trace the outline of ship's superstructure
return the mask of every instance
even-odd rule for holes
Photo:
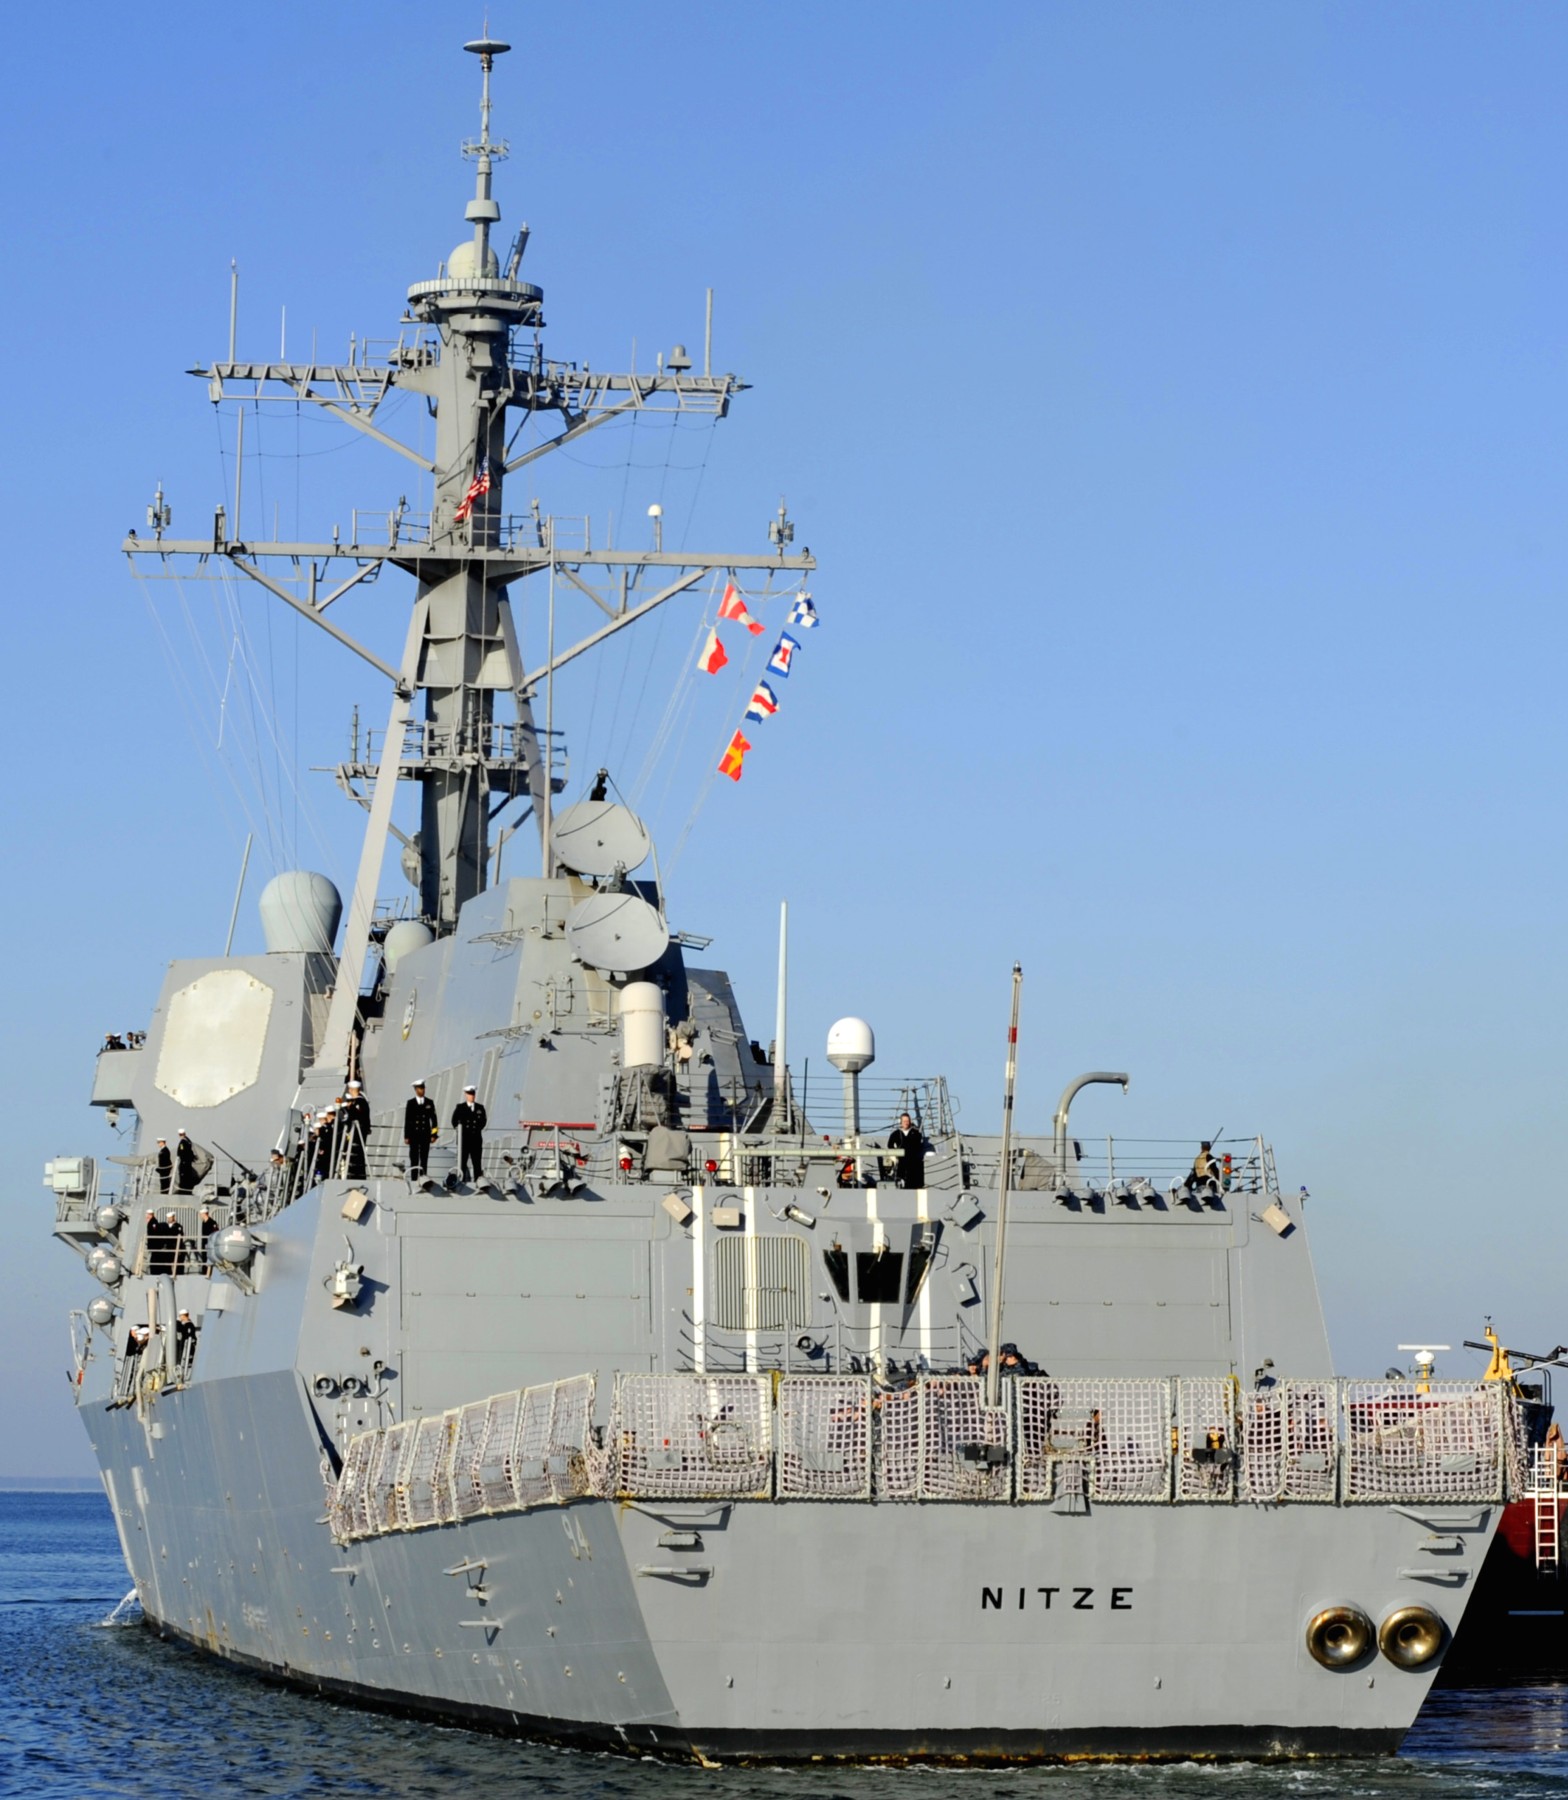
[[[379,668],[392,689],[387,725],[339,773],[369,816],[347,915],[324,877],[288,872],[263,897],[266,953],[172,963],[141,1042],[100,1053],[93,1103],[135,1112],[137,1141],[112,1181],[85,1157],[51,1164],[58,1224],[100,1287],[81,1318],[78,1394],[143,1608],[155,1626],[233,1661],[370,1702],[504,1729],[702,1757],[1266,1754],[1393,1748],[1412,1721],[1462,1612],[1520,1458],[1518,1420],[1501,1386],[1335,1380],[1302,1220],[1262,1138],[1221,1144],[1194,1170],[1188,1145],[1084,1152],[1069,1119],[1078,1080],[1046,1132],[997,1137],[962,1132],[941,1080],[873,1083],[870,1028],[843,1020],[828,1048],[844,1079],[843,1115],[808,1119],[779,1052],[753,1041],[725,974],[694,963],[695,940],[672,930],[648,832],[605,773],[568,783],[549,716],[557,670],[708,580],[736,581],[761,613],[814,568],[782,510],[756,554],[596,548],[539,514],[506,512],[508,475],[634,409],[724,413],[745,384],[674,351],[650,373],[603,374],[544,355],[540,291],[519,276],[527,234],[497,253],[489,79],[502,44],[486,39],[470,235],[410,294],[398,343],[340,366],[221,361],[199,371],[213,397],[316,404],[428,469],[435,497],[427,517],[401,506],[331,543],[250,542],[219,508],[210,536],[177,540],[161,494],[132,556],[222,558]],[[404,652],[394,666],[341,630],[328,605],[388,566],[414,578]],[[525,667],[520,617],[546,586],[587,590],[603,622]],[[437,421],[428,459],[382,430],[377,407],[395,390],[421,394]],[[538,872],[502,874],[498,819],[538,823]],[[391,837],[419,898],[404,916],[376,903]],[[489,1117],[477,1168],[450,1122],[467,1089]],[[399,782],[420,786],[417,830],[394,823]],[[430,1144],[407,1104],[422,1092],[441,1130]],[[554,428],[522,450],[515,428],[536,413]],[[890,1152],[885,1138],[907,1111],[918,1142]]]

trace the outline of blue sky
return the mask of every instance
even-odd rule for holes
[[[1128,1068],[1133,1091],[1084,1096],[1082,1129],[1191,1140],[1219,1124],[1271,1138],[1287,1186],[1308,1185],[1320,1283],[1341,1370],[1380,1373],[1400,1341],[1473,1338],[1488,1311],[1515,1343],[1568,1339],[1562,1268],[1564,495],[1568,14],[1541,6],[604,5],[528,10],[496,1],[491,27],[519,45],[496,75],[504,238],[526,217],[554,353],[607,367],[701,338],[703,289],[716,288],[716,361],[757,384],[719,429],[607,431],[538,472],[544,507],[614,517],[623,542],[663,503],[667,538],[718,550],[756,547],[782,494],[823,567],[812,585],[823,617],[735,789],[707,782],[749,670],[697,693],[681,669],[699,622],[695,601],[559,693],[581,780],[604,758],[634,781],[662,724],[672,749],[640,790],[672,871],[672,922],[714,936],[759,1036],[769,1036],[777,901],[791,899],[795,1061],[846,1011],[875,1022],[883,1074],[947,1072],[972,1129],[997,1119],[1009,965],[1026,967],[1019,1111],[1042,1130],[1064,1081],[1085,1067]],[[10,21],[11,101],[1,123],[10,507],[12,957],[3,1055],[17,1157],[0,1231],[0,1289],[15,1358],[9,1469],[60,1473],[88,1466],[65,1390],[65,1310],[87,1294],[76,1262],[49,1239],[44,1157],[114,1148],[86,1101],[95,1043],[146,1016],[169,956],[220,951],[246,829],[259,830],[257,880],[298,859],[350,884],[356,818],[311,769],[342,753],[350,708],[385,709],[373,674],[254,592],[133,581],[116,549],[160,478],[186,533],[232,488],[233,426],[180,371],[224,349],[230,257],[241,265],[240,353],[343,356],[350,334],[392,335],[404,293],[462,237],[474,66],[455,52],[479,14],[445,4],[207,9],[176,2],[151,15],[90,6],[67,39],[37,10]],[[330,425],[247,420],[246,511],[313,535],[410,490],[409,471]],[[341,603],[346,627],[395,652],[407,600],[392,579]]]

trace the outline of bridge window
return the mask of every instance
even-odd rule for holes
[[[857,1298],[864,1303],[898,1303],[900,1299],[904,1260],[902,1253],[884,1251],[856,1252]]]
[[[850,1299],[848,1253],[837,1243],[824,1252],[824,1259],[830,1279],[840,1300],[846,1302]]]

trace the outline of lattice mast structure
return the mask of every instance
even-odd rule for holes
[[[460,909],[491,879],[491,827],[504,806],[521,799],[539,823],[543,874],[553,874],[548,835],[552,795],[564,785],[534,718],[536,701],[558,669],[717,571],[809,572],[816,564],[809,551],[792,552],[793,526],[782,508],[769,528],[770,550],[752,554],[665,551],[658,531],[652,549],[558,548],[553,521],[534,512],[523,530],[504,510],[505,477],[610,421],[642,410],[726,416],[731,398],[749,385],[733,374],[696,373],[680,346],[652,372],[602,373],[544,357],[542,289],[518,277],[529,231],[519,230],[503,267],[490,238],[502,215],[492,192],[493,169],[510,147],[491,135],[490,72],[509,45],[487,36],[464,45],[481,63],[480,135],[462,146],[476,167],[474,194],[464,209],[473,234],[455,248],[435,278],[411,285],[404,324],[429,328],[403,337],[387,358],[355,357],[346,365],[235,360],[197,367],[212,400],[310,402],[420,467],[434,482],[427,528],[409,530],[405,502],[387,513],[386,543],[328,542],[245,542],[219,505],[210,540],[173,539],[161,490],[149,512],[151,539],[129,535],[122,546],[131,555],[218,557],[311,620],[387,677],[394,693],[378,760],[343,765],[339,776],[370,813],[345,934],[342,970],[315,1071],[327,1080],[344,1072],[398,779],[421,784],[420,832],[405,842],[405,865],[418,890],[422,915],[439,934],[454,929]],[[525,669],[508,586],[541,572],[588,597],[605,616],[588,634]],[[327,616],[330,605],[389,565],[412,574],[417,585],[401,661],[394,667]],[[377,425],[376,412],[394,389],[421,394],[435,417],[435,456],[427,457]],[[554,414],[559,426],[541,442],[507,454],[530,414]],[[497,721],[495,698],[510,694],[514,719]],[[636,584],[645,572],[660,585],[643,599]]]

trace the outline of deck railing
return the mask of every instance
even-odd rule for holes
[[[1526,1491],[1528,1478],[1521,1407],[1503,1385],[1289,1380],[1249,1390],[1224,1377],[1149,1379],[1009,1377],[990,1408],[980,1378],[941,1374],[898,1388],[857,1376],[625,1374],[618,1378],[607,1424],[595,1425],[593,1376],[527,1388],[350,1438],[328,1510],[340,1541],[592,1497],[642,1501],[846,1501],[876,1503],[1084,1504],[1486,1504]]]

